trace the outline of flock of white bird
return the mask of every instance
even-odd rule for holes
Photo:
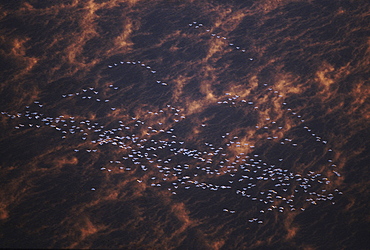
[[[295,172],[284,164],[284,159],[280,157],[270,162],[255,151],[259,142],[241,137],[230,131],[226,132],[219,138],[204,142],[203,138],[199,138],[196,144],[178,134],[177,125],[183,123],[192,123],[180,107],[175,107],[170,104],[155,110],[147,110],[139,117],[124,118],[110,121],[109,127],[96,121],[83,118],[83,114],[77,117],[70,115],[52,117],[43,113],[44,106],[40,101],[36,101],[17,114],[11,114],[5,111],[0,112],[12,119],[23,119],[14,129],[38,129],[49,127],[59,131],[63,139],[76,136],[85,142],[73,150],[77,153],[101,153],[101,147],[113,147],[121,153],[120,158],[112,159],[100,169],[111,173],[124,172],[129,176],[134,174],[141,177],[135,179],[138,183],[156,188],[164,188],[174,195],[194,189],[216,192],[227,192],[249,201],[260,209],[248,222],[263,223],[262,215],[269,212],[303,211],[309,205],[315,205],[321,202],[335,203],[334,197],[342,192],[332,187],[330,179],[321,173],[309,171],[305,174]],[[282,131],[285,127],[267,117],[263,124],[255,124],[255,130],[263,129],[272,132],[261,139],[263,143],[278,144],[282,147],[298,147],[298,143],[288,137],[282,137],[275,131]],[[101,105],[106,105],[110,112],[116,112],[118,108],[110,104],[110,100],[101,96],[97,88],[89,87],[73,93],[62,94],[61,98],[79,98],[88,102],[97,102]],[[225,105],[257,111],[261,108],[252,101],[235,94],[224,93],[214,105],[216,106]],[[156,74],[156,70],[142,61],[123,60],[107,66],[112,70],[123,65],[129,65],[147,70],[151,74]],[[328,145],[328,141],[324,140],[307,126],[303,126],[308,135],[313,137],[313,143],[318,143],[328,151],[333,151]],[[301,116],[288,108],[288,104],[282,101],[282,105],[287,108],[287,119],[295,119],[301,124],[305,122]],[[327,158],[327,165],[336,175],[340,176],[333,159]],[[201,131],[209,126],[207,123],[191,124],[192,128]],[[231,214],[238,213],[238,210],[229,205],[220,211]],[[284,100],[279,93],[265,83],[267,90]],[[224,39],[227,43],[227,38],[214,33],[207,29],[211,36],[217,39]],[[188,26],[197,29],[204,27],[201,23],[193,22]],[[229,42],[228,44],[243,54],[246,50]],[[112,84],[106,87],[112,91],[119,91],[120,87]],[[158,79],[152,84],[169,85],[165,82]],[[100,187],[92,187],[93,192]]]

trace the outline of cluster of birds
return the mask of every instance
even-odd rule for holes
[[[218,39],[225,40],[226,43],[228,39],[228,38],[223,36],[216,33],[213,33],[210,29],[206,29],[206,32],[210,33],[210,35],[214,38]],[[229,46],[235,49],[236,50],[238,50],[243,53],[246,53],[247,51],[246,49],[231,42],[228,42],[228,46]],[[189,26],[190,27],[194,27],[192,28],[198,29],[205,26],[201,23],[199,23],[195,21],[193,22],[188,24]],[[255,59],[251,57],[247,58],[251,61],[252,61]]]
[[[179,133],[177,125],[190,122],[181,108],[168,104],[158,110],[147,110],[139,117],[126,116],[126,118],[109,121],[109,127],[92,119],[63,115],[55,117],[49,116],[42,112],[44,105],[39,101],[35,101],[32,105],[26,106],[25,111],[13,114],[4,111],[0,113],[12,119],[24,119],[14,129],[50,127],[60,132],[63,140],[70,136],[77,136],[84,142],[81,147],[73,149],[75,152],[100,153],[105,146],[115,147],[122,156],[108,161],[106,166],[101,167],[101,171],[114,173],[118,171],[139,176],[136,180],[141,185],[164,188],[174,195],[185,190],[193,189],[230,192],[239,197],[259,204],[259,214],[248,220],[251,223],[263,223],[260,215],[273,211],[282,213],[286,211],[305,210],[308,204],[314,205],[324,201],[328,201],[334,204],[334,195],[343,193],[330,187],[331,180],[322,173],[310,171],[304,174],[295,172],[284,164],[284,158],[278,158],[273,164],[255,151],[257,145],[262,139],[264,143],[277,143],[286,147],[297,147],[298,143],[288,137],[283,137],[275,131],[282,131],[284,127],[271,119],[266,117],[263,123],[255,124],[255,130],[264,130],[268,132],[264,138],[246,138],[240,137],[231,131],[223,133],[221,137],[207,141],[199,137],[195,143]],[[251,100],[226,92],[214,105],[230,105],[258,110],[261,108]],[[100,92],[95,87],[89,87],[74,93],[62,94],[61,98],[80,98],[84,100],[92,100],[108,106],[110,100],[100,96]],[[110,69],[125,64],[143,68],[155,74],[156,70],[141,61],[122,61],[108,65]],[[328,143],[311,130],[308,126],[304,126],[309,135],[324,146]],[[298,114],[286,107],[287,112],[301,123],[305,120]],[[327,162],[337,176],[340,176],[333,159],[329,158]],[[283,99],[279,92],[266,84],[267,90]],[[239,212],[235,209],[226,207],[222,211],[226,213],[233,214]],[[198,29],[204,25],[194,22],[188,25]],[[193,125],[200,130],[207,127],[207,123]],[[227,40],[227,38],[211,33],[212,37]],[[108,85],[109,90],[119,90],[118,86]],[[229,45],[242,52],[246,51],[231,43]],[[157,79],[157,83],[164,86],[168,84]],[[109,106],[112,112],[117,108]],[[282,105],[287,107],[287,103],[282,101]],[[98,187],[94,187],[90,190],[95,191]],[[332,152],[330,147],[327,151]]]

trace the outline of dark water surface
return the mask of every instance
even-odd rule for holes
[[[1,58],[0,112],[0,167],[0,248],[113,248],[136,249],[367,249],[369,245],[369,85],[369,56],[370,4],[364,1],[179,1],[18,1],[0,5]]]

